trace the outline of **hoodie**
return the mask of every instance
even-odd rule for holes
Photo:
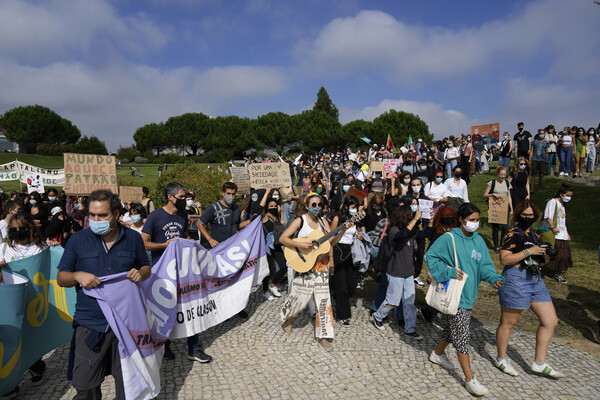
[[[505,278],[497,273],[484,240],[475,232],[468,238],[459,227],[450,230],[455,240],[459,268],[468,275],[461,297],[459,308],[472,309],[477,297],[480,281],[486,281],[492,286],[499,280],[505,282]],[[439,282],[444,282],[457,276],[455,265],[452,239],[449,234],[444,234],[433,243],[425,255],[425,260],[432,276]]]

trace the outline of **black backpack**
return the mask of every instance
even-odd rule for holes
[[[388,235],[388,232],[385,232],[385,236],[384,240],[382,240],[377,257],[374,264],[374,268],[375,272],[379,273],[379,272],[383,273],[387,273],[387,267],[393,255],[393,251],[394,249],[392,244],[391,246]],[[387,230],[389,231],[389,226]]]

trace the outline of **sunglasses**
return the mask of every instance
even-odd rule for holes
[[[322,206],[322,203],[318,203],[314,202],[315,203],[311,203],[310,206],[314,208],[314,207],[318,207]]]
[[[29,231],[29,228],[25,227],[21,227],[19,228],[10,228],[9,231],[10,232],[12,233],[23,232]]]
[[[519,165],[528,165],[524,163],[523,163],[519,163]]]

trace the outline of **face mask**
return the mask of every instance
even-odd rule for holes
[[[333,192],[333,194],[337,194],[337,189],[334,189]]]
[[[344,192],[348,192],[348,191],[350,187],[349,185],[343,185],[343,187],[342,187]]]
[[[519,217],[519,224],[521,228],[525,229],[525,230],[530,228],[533,224],[535,222],[535,218],[531,217],[521,217],[523,216]]]
[[[29,238],[29,229],[18,228],[20,229],[16,231],[11,230],[16,228],[11,228],[9,231],[9,239],[12,241],[20,242],[24,241]]]
[[[434,147],[431,147],[430,150],[433,151],[435,150]]]
[[[319,182],[315,181],[311,181],[312,186],[313,185],[315,185]]]
[[[37,203],[37,201],[35,200],[31,200],[29,201],[31,205],[36,205]]]
[[[568,202],[571,200],[571,196],[563,196],[562,198],[563,202],[567,203]]]
[[[313,216],[318,217],[319,217],[322,210],[322,208],[320,207],[315,207],[313,208],[309,208],[309,211]]]
[[[278,201],[279,199],[279,195],[273,195],[272,198],[274,201]]]
[[[138,223],[141,221],[141,215],[137,214],[139,215],[132,215],[130,216],[133,223],[137,224]]]
[[[97,235],[102,236],[108,234],[112,229],[110,226],[110,220],[112,220],[112,215],[109,220],[105,221],[97,221],[89,220],[89,225],[93,233]]]
[[[186,200],[186,206],[189,207],[193,206],[194,203],[193,200]]]
[[[76,210],[80,208],[80,204],[78,203],[77,202],[74,206],[74,210],[75,208]]]
[[[321,171],[321,168],[317,168],[317,171]]]
[[[373,208],[376,212],[377,211],[381,210],[381,206],[379,205],[373,205],[372,209]]]
[[[354,216],[357,212],[359,210],[355,209],[349,209],[348,212],[349,210],[349,215]]]
[[[448,216],[440,218],[440,221],[443,225],[447,226],[449,226],[454,222],[454,218],[451,216]]]
[[[186,200],[184,199],[177,199],[176,197],[176,200],[174,204],[178,211],[179,210],[184,210],[186,206]]]
[[[56,197],[54,196],[49,196],[48,199],[51,203],[52,202],[56,200]]]
[[[317,188],[315,192],[318,194],[322,194],[323,193],[323,189],[321,188]]]
[[[546,136],[543,134],[538,134],[538,136],[541,140],[542,139]]]
[[[3,190],[0,190],[0,194],[3,194]]]
[[[276,217],[278,217],[278,208],[274,207],[276,208],[270,208],[269,207],[268,212],[271,214]]]
[[[509,137],[510,136],[506,135],[505,134],[504,139],[509,139]]]
[[[420,166],[420,170],[422,171],[426,171],[427,167],[425,165],[421,165],[423,166]]]
[[[339,171],[339,167],[335,166],[334,168],[333,166],[333,170],[336,172]]]
[[[419,193],[421,189],[421,186],[419,185],[415,185],[417,186],[412,186],[412,189],[414,193]]]
[[[435,179],[436,183],[441,183],[443,179],[442,177],[436,177]]]
[[[472,233],[476,231],[479,227],[479,221],[477,222],[470,221],[466,221],[466,224],[464,225],[463,226],[466,231]]]
[[[526,169],[526,165],[524,163],[523,165],[519,165],[519,169],[521,170],[525,170]]]
[[[410,208],[411,206],[411,211],[414,213],[418,211],[418,205],[411,205]]]
[[[411,180],[412,179],[408,178],[403,180],[405,184],[409,184]]]
[[[224,196],[224,198],[225,202],[229,205],[233,204],[233,203],[235,199],[235,195],[231,196]]]
[[[454,177],[459,178],[462,176],[462,173],[456,173],[455,172]]]

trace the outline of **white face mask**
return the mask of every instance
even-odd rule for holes
[[[421,186],[419,185],[415,185],[417,186],[412,186],[412,189],[414,193],[419,193],[421,189]]]
[[[405,179],[403,180],[405,184],[409,184],[411,180],[412,179]]]
[[[563,202],[566,203],[570,201],[571,200],[571,196],[563,196],[562,199]]]
[[[463,225],[464,229],[468,232],[472,233],[478,230],[479,226],[479,221],[475,222],[471,221],[466,221],[466,224]]]
[[[190,207],[193,205],[193,200],[186,200],[186,204],[189,208]]]

